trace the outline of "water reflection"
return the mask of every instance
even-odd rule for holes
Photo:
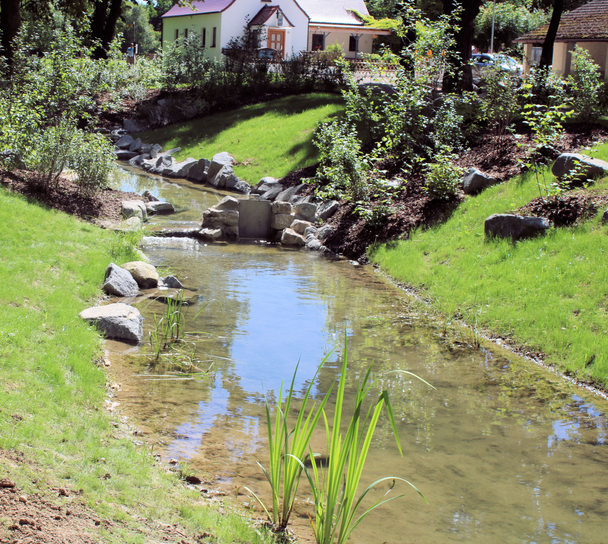
[[[388,389],[398,423],[403,458],[398,455],[387,420],[381,420],[367,466],[366,483],[393,473],[414,482],[428,500],[428,506],[413,493],[378,510],[358,531],[353,541],[372,544],[412,542],[605,543],[608,450],[606,446],[606,402],[592,397],[526,362],[491,351],[471,350],[465,338],[447,338],[441,326],[430,324],[414,312],[402,294],[369,269],[355,268],[345,263],[330,263],[311,254],[250,245],[206,245],[187,239],[147,239],[145,249],[155,265],[168,268],[200,295],[200,301],[190,309],[188,327],[200,360],[213,365],[211,377],[188,381],[151,381],[140,377],[155,374],[140,353],[123,361],[121,402],[124,410],[138,418],[144,428],[164,441],[165,455],[189,461],[195,471],[210,473],[236,485],[248,485],[263,494],[267,491],[255,460],[265,463],[264,395],[274,400],[282,381],[288,381],[299,361],[296,391],[303,391],[314,375],[318,362],[335,347],[315,381],[315,396],[321,395],[337,377],[345,331],[349,350],[348,390],[352,390],[371,362],[378,389]],[[149,327],[153,313],[162,311],[163,305],[156,302],[141,307]],[[410,370],[436,386],[433,391],[416,379],[395,370]],[[324,437],[314,438],[313,450],[323,452]],[[297,512],[304,514],[308,507],[300,502]],[[206,304],[199,317],[191,319]]]

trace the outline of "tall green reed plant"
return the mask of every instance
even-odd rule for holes
[[[332,427],[324,414],[329,460],[325,470],[320,467],[310,451],[311,472],[300,463],[306,474],[312,490],[315,508],[314,521],[311,517],[311,523],[317,544],[344,544],[362,520],[376,508],[403,495],[386,498],[387,494],[392,490],[397,480],[407,483],[426,501],[420,491],[410,482],[400,477],[392,476],[380,478],[371,484],[357,496],[357,492],[363,473],[364,466],[376,427],[383,408],[386,409],[399,452],[402,454],[393,413],[387,390],[382,391],[377,401],[371,404],[365,414],[363,406],[369,395],[374,382],[370,381],[371,365],[357,387],[355,395],[355,406],[345,434],[341,433],[345,396],[345,390],[348,352],[345,342],[341,372]],[[388,481],[392,481],[388,491],[371,505],[358,514],[368,493],[380,484]],[[407,371],[400,371],[418,378],[431,387],[427,382]]]
[[[303,462],[309,451],[312,434],[316,427],[333,388],[332,386],[319,404],[313,403],[312,408],[308,412],[308,405],[312,388],[316,377],[329,356],[328,354],[318,368],[306,391],[300,407],[294,428],[290,431],[287,419],[292,405],[297,366],[283,405],[283,384],[280,388],[276,406],[275,420],[273,426],[270,406],[267,398],[265,404],[267,425],[269,441],[268,447],[269,451],[268,470],[258,462],[271,487],[272,495],[272,506],[270,511],[257,495],[248,488],[246,488],[263,508],[269,518],[278,530],[285,530],[293,509],[303,466]]]

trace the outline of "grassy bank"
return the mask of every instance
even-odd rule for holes
[[[162,144],[165,149],[180,147],[182,152],[175,155],[180,161],[189,157],[211,159],[217,152],[228,151],[239,163],[235,168],[236,175],[254,185],[264,176],[282,177],[293,171],[313,164],[318,161],[318,153],[312,142],[312,135],[318,123],[344,112],[344,104],[340,95],[326,94],[311,94],[283,98],[170,126],[160,129],[139,134],[143,141]]]
[[[117,417],[104,410],[106,376],[95,363],[102,353],[99,335],[79,318],[78,313],[98,299],[105,269],[112,260],[123,262],[132,258],[131,253],[115,243],[115,234],[76,220],[0,189],[0,479],[8,476],[27,494],[36,492],[50,496],[58,504],[70,504],[76,501],[112,523],[95,528],[104,542],[128,543],[157,541],[158,522],[179,525],[199,534],[207,531],[217,538],[211,542],[270,542],[239,517],[222,515],[217,508],[200,505],[200,494],[184,487],[177,477],[156,464],[150,451],[136,445],[122,428]],[[27,462],[17,464],[1,452],[21,451]],[[0,511],[0,536],[6,536],[7,527],[16,521],[4,518]],[[69,497],[59,497],[54,488],[70,489]]]
[[[513,212],[540,195],[534,174],[530,174],[491,188],[477,196],[468,198],[446,223],[427,230],[415,232],[409,239],[383,245],[371,251],[371,259],[393,277],[417,288],[432,299],[434,305],[445,316],[464,319],[468,324],[514,340],[532,351],[540,350],[548,356],[548,361],[561,371],[608,388],[608,270],[605,265],[608,252],[608,227],[601,224],[602,207],[597,216],[579,225],[565,228],[552,228],[546,237],[514,243],[506,241],[492,241],[484,239],[484,221],[490,214]],[[608,179],[604,178],[588,189],[590,193],[608,194]],[[608,144],[586,153],[608,160]],[[551,184],[551,173],[546,169],[543,176]]]

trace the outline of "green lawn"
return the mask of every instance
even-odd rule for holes
[[[601,208],[597,216],[578,226],[567,228],[552,228],[546,237],[514,243],[507,241],[489,241],[484,238],[484,221],[491,213],[511,213],[540,195],[534,175],[528,175],[491,188],[477,196],[467,198],[447,222],[429,230],[414,232],[410,239],[382,245],[371,252],[371,259],[396,279],[421,289],[432,298],[437,309],[445,316],[462,316],[470,325],[485,328],[547,354],[550,362],[560,370],[608,387],[608,235],[608,227],[601,224]],[[588,190],[608,194],[608,179],[604,178]],[[586,153],[608,160],[608,144]],[[551,182],[551,173],[545,170],[546,180]]]
[[[312,142],[313,133],[318,123],[341,114],[345,110],[342,96],[333,94],[311,94],[282,98],[224,113],[220,113],[191,121],[139,134],[144,142],[161,144],[166,149],[180,147],[182,151],[174,156],[181,161],[189,157],[210,159],[218,152],[227,151],[238,161],[235,171],[238,176],[251,184],[256,184],[263,176],[282,177],[293,171],[313,164],[318,161],[317,151]]]
[[[216,507],[200,506],[200,493],[186,489],[175,476],[156,464],[149,449],[138,446],[120,427],[118,418],[104,411],[106,375],[96,364],[102,354],[99,334],[77,316],[81,310],[97,302],[106,267],[112,260],[121,263],[134,258],[130,248],[116,243],[116,235],[42,206],[0,188],[0,450],[23,452],[26,461],[19,465],[0,453],[0,479],[7,477],[16,482],[26,495],[37,492],[54,498],[57,503],[82,502],[99,516],[113,522],[109,529],[99,526],[100,538],[109,543],[141,543],[161,540],[162,535],[150,534],[150,527],[158,527],[155,522],[176,523],[198,534],[206,531],[216,536],[213,542],[263,543],[272,541],[249,526],[239,515],[221,515]],[[8,526],[15,521],[4,517],[0,507],[0,538],[9,538]],[[52,488],[65,487],[71,490],[70,498],[60,497]]]

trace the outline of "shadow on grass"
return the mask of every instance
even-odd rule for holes
[[[332,104],[342,104],[343,100],[340,95],[324,94],[315,93],[315,94],[291,96],[254,105],[227,112],[218,113],[191,121],[172,125],[164,128],[140,133],[138,136],[145,141],[165,140],[174,142],[177,146],[183,148],[195,146],[204,141],[209,144],[214,143],[221,133],[240,123],[264,116],[271,112],[280,117],[287,117],[299,114],[309,110]],[[272,119],[273,123],[280,123],[280,120]]]

